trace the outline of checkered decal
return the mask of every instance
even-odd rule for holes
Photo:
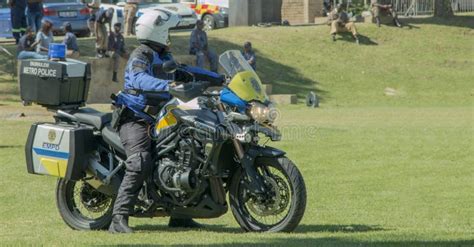
[[[214,14],[219,12],[219,7],[215,5],[203,4],[191,4],[191,8],[197,13],[195,14],[202,15],[207,13],[210,14]]]

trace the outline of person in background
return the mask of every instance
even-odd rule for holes
[[[244,57],[254,70],[256,70],[256,57],[254,51],[253,51],[251,42],[248,42],[248,41],[244,43],[244,49],[242,53]]]
[[[204,25],[203,21],[198,20],[196,24],[196,28],[192,31],[190,41],[190,55],[196,55],[197,62],[197,67],[204,68],[205,59],[209,60],[210,66],[210,70],[213,72],[217,72],[217,55],[213,51],[208,49],[208,40],[207,35],[205,31],[203,31]]]
[[[76,58],[80,57],[79,48],[77,43],[77,39],[76,34],[72,33],[72,28],[71,23],[67,22],[65,23],[64,24],[64,29],[65,35],[62,43],[66,45],[66,53],[67,57]]]
[[[93,0],[89,3],[86,3],[85,0],[81,0],[82,3],[86,5],[86,6],[89,10],[90,14],[90,18],[88,20],[87,24],[90,32],[90,36],[94,36],[95,34],[95,24],[96,14],[100,8],[101,0]]]
[[[359,44],[359,42],[357,30],[355,25],[353,22],[349,21],[349,18],[347,14],[343,9],[344,8],[342,4],[338,4],[335,9],[333,9],[330,13],[328,17],[328,24],[331,26],[330,33],[333,41],[336,41],[336,35],[337,33],[346,32],[351,32],[357,44]]]
[[[113,8],[110,8],[106,9],[101,9],[96,13],[95,24],[96,45],[97,53],[97,57],[100,58],[107,57],[106,52],[108,47],[107,46],[108,39],[107,30],[105,24],[108,24],[110,32],[111,34],[112,32],[111,21],[113,17],[114,13],[114,9]]]
[[[37,44],[35,40],[34,34],[31,27],[27,27],[25,34],[20,38],[17,48],[17,58],[21,60],[22,59],[47,59],[47,55],[42,55],[35,52],[35,47]]]
[[[124,25],[125,31],[125,36],[130,36],[132,31],[133,23],[137,10],[137,4],[141,1],[139,0],[126,0],[126,3],[124,7],[124,19],[125,27]]]
[[[380,16],[381,14],[387,16],[389,15],[392,16],[394,25],[401,28],[402,26],[398,18],[398,16],[392,5],[391,0],[372,0],[371,2],[372,12],[375,18],[377,26],[380,27]]]
[[[113,59],[113,74],[112,81],[114,82],[118,82],[117,73],[119,65],[120,59],[121,58],[127,59],[129,58],[129,54],[126,49],[125,46],[124,38],[121,32],[121,23],[115,23],[114,26],[114,32],[109,35],[108,42],[108,49],[111,54],[111,56]]]
[[[27,24],[25,12],[27,3],[26,0],[7,0],[7,3],[10,8],[12,31],[13,36],[15,39],[15,43],[18,44],[19,40],[24,33],[25,33],[27,26]]]
[[[39,31],[41,27],[41,23],[43,16],[43,0],[28,0],[27,3],[27,16],[28,26],[31,27],[33,32],[37,32]]]
[[[47,54],[49,50],[49,44],[54,42],[52,31],[53,24],[50,22],[44,19],[41,29],[36,35],[35,43],[39,43],[36,46],[36,52],[40,54],[47,55]]]

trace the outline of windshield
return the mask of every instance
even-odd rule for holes
[[[228,86],[231,91],[241,99],[248,102],[254,101],[258,101],[263,102],[267,101],[268,97],[265,92],[260,80],[258,76],[249,64],[240,51],[234,50],[230,50],[222,54],[219,58],[220,65],[224,68],[228,76],[232,78]]]
[[[248,71],[253,71],[252,67],[249,64],[245,59],[240,51],[236,50],[229,50],[222,54],[219,58],[219,62],[224,69],[228,75],[229,77],[233,77],[237,74],[241,72]]]

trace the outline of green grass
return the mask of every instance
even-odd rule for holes
[[[199,231],[170,230],[166,227],[167,219],[132,219],[131,224],[137,230],[136,234],[124,236],[109,235],[105,232],[81,232],[70,230],[62,221],[56,209],[54,198],[55,178],[30,175],[26,172],[23,147],[30,124],[35,121],[51,120],[50,114],[38,107],[20,107],[16,87],[5,75],[0,78],[0,158],[0,245],[149,245],[288,246],[474,246],[474,55],[474,21],[472,16],[461,16],[447,23],[436,19],[411,20],[412,28],[397,29],[385,26],[379,29],[371,25],[359,25],[360,32],[378,45],[356,45],[350,41],[340,40],[333,44],[328,35],[328,27],[229,28],[210,32],[211,43],[219,51],[238,47],[246,40],[251,40],[257,50],[259,58],[258,70],[264,81],[273,83],[277,92],[304,95],[310,90],[315,90],[323,99],[322,108],[310,109],[301,105],[281,107],[282,116],[278,121],[284,135],[284,141],[272,145],[284,149],[300,168],[305,178],[308,194],[307,211],[299,228],[293,234],[259,234],[242,232],[229,212],[220,219],[200,220],[208,227]],[[185,53],[186,32],[173,35],[175,53]],[[383,90],[388,87],[398,90],[396,96],[386,96]],[[91,40],[81,40],[81,47],[91,46]],[[26,114],[25,118],[17,117],[22,111]]]

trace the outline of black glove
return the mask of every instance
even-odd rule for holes
[[[184,82],[190,82],[194,79],[193,78],[190,74],[186,72],[181,70],[177,70],[175,73],[175,81]]]
[[[214,78],[211,80],[210,81],[210,86],[213,87],[219,87],[223,86],[223,85],[226,81],[226,79],[224,75],[219,75],[219,78]]]

